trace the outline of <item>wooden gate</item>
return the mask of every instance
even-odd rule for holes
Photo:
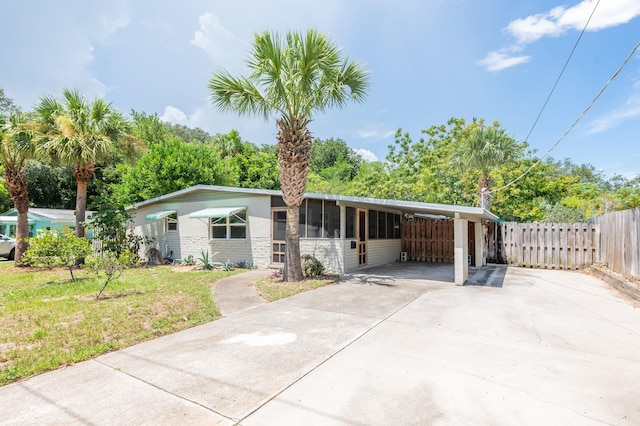
[[[506,222],[504,223],[492,223],[488,230],[488,261],[494,263],[506,263],[517,266],[553,269],[579,269],[590,265],[594,262],[598,243],[595,224],[589,223],[526,223]]]
[[[440,263],[454,263],[454,222],[450,220],[422,219],[416,219],[409,221],[403,221],[401,225],[401,245],[402,251],[407,253],[407,260]]]

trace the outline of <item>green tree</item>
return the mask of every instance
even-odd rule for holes
[[[483,126],[473,131],[470,137],[462,139],[456,145],[451,159],[454,166],[461,167],[466,170],[479,172],[478,187],[478,197],[480,206],[489,210],[492,199],[492,184],[491,173],[498,167],[521,158],[524,153],[525,145],[517,143],[515,139],[509,136],[504,130],[499,128],[498,122],[490,126]]]
[[[13,114],[19,113],[20,109],[16,106],[12,98],[7,97],[2,87],[0,87],[0,115],[4,115],[7,116]]]
[[[75,204],[76,192],[76,183],[73,173],[73,168],[66,166],[56,166],[35,160],[31,160],[26,163],[25,171],[29,190],[31,207],[65,209],[73,209]]]
[[[77,184],[76,207],[76,235],[84,238],[88,182],[94,177],[96,165],[111,162],[123,156],[131,158],[136,155],[138,140],[131,135],[129,124],[119,112],[104,100],[97,98],[91,103],[75,89],[63,89],[62,101],[49,96],[42,96],[36,106],[36,112],[40,117],[47,140],[42,146],[42,150],[61,163],[73,167]]]
[[[35,156],[38,137],[33,124],[24,113],[14,112],[7,117],[0,115],[0,157],[4,170],[4,182],[14,206],[18,213],[16,231],[16,244],[14,258],[16,264],[20,264],[22,255],[28,247],[29,227],[28,221],[29,195],[25,169],[27,161]]]
[[[187,143],[174,136],[170,136],[166,141],[150,146],[147,152],[132,166],[128,167],[124,165],[119,166],[119,170],[122,174],[122,182],[113,184],[113,189],[121,205],[127,205],[190,187],[197,184],[237,186],[237,179],[234,169],[220,160],[216,150],[211,145]]]
[[[251,72],[248,77],[235,77],[226,71],[214,74],[209,83],[213,105],[223,111],[232,111],[242,115],[258,115],[267,119],[273,115],[277,116],[278,136],[278,160],[280,167],[280,182],[287,209],[285,281],[297,281],[303,278],[301,265],[298,224],[299,220],[299,209],[306,187],[313,139],[308,127],[314,113],[324,111],[332,107],[343,107],[349,101],[362,101],[369,85],[368,74],[358,62],[344,58],[338,46],[326,36],[314,30],[310,30],[305,34],[290,31],[283,40],[278,35],[267,32],[256,34],[248,63]]]

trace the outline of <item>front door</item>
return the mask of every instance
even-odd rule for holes
[[[367,265],[368,259],[367,248],[368,226],[367,222],[368,218],[367,209],[358,209],[358,224],[357,228],[358,232],[357,238],[358,242],[358,265],[361,266]]]
[[[272,233],[271,237],[272,243],[271,242],[272,252],[272,263],[277,265],[284,264],[285,260],[285,249],[286,227],[286,210],[282,209],[276,210],[275,208],[272,212]]]

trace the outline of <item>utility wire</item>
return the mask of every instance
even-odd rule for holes
[[[599,4],[600,0],[597,1],[593,9],[580,34],[576,41],[555,82],[551,90],[542,107],[535,120],[524,141],[527,142],[530,136],[535,128],[549,101],[555,90],[573,55],[593,16]]]
[[[505,189],[521,179],[535,167],[542,162],[542,161],[573,129],[582,118],[591,108],[609,85],[619,74],[640,47],[640,42],[638,42],[629,54],[623,63],[609,79],[586,108],[583,110],[573,123],[562,135],[550,149],[541,157],[537,160],[524,172],[520,176],[503,186],[487,192],[488,193],[493,193]]]
[[[528,142],[528,140],[540,119],[550,100],[573,55],[591,20],[601,0],[597,0],[591,13],[584,26],[560,72],[536,118],[525,139],[524,142]],[[543,157],[536,162],[520,176],[508,184],[496,189],[489,191],[483,191],[483,194],[490,194],[506,188],[519,180],[527,174],[536,166],[540,163],[543,158],[550,153],[552,149],[558,145],[559,140]]]

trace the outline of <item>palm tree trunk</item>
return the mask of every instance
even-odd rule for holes
[[[24,167],[14,168],[5,166],[4,177],[11,198],[18,213],[16,231],[16,244],[14,257],[15,265],[21,266],[20,259],[28,247],[29,230],[28,217],[29,202],[27,182]]]
[[[488,174],[483,172],[480,178],[478,183],[479,187],[479,199],[480,207],[484,208],[489,211],[492,200],[492,195],[491,191],[492,181]]]
[[[76,213],[75,222],[76,229],[75,230],[76,236],[83,238],[85,234],[86,205],[87,203],[87,191],[89,179],[94,175],[94,165],[86,165],[84,166],[77,166],[74,170],[74,176],[77,181]]]
[[[278,158],[280,169],[280,181],[284,200],[287,207],[287,224],[285,238],[286,243],[285,254],[285,272],[282,279],[286,282],[303,280],[300,252],[299,217],[299,207],[302,203],[307,182],[311,150],[312,136],[307,127],[308,120],[294,119],[290,121],[280,120],[276,121],[279,127],[278,138],[279,145]]]

